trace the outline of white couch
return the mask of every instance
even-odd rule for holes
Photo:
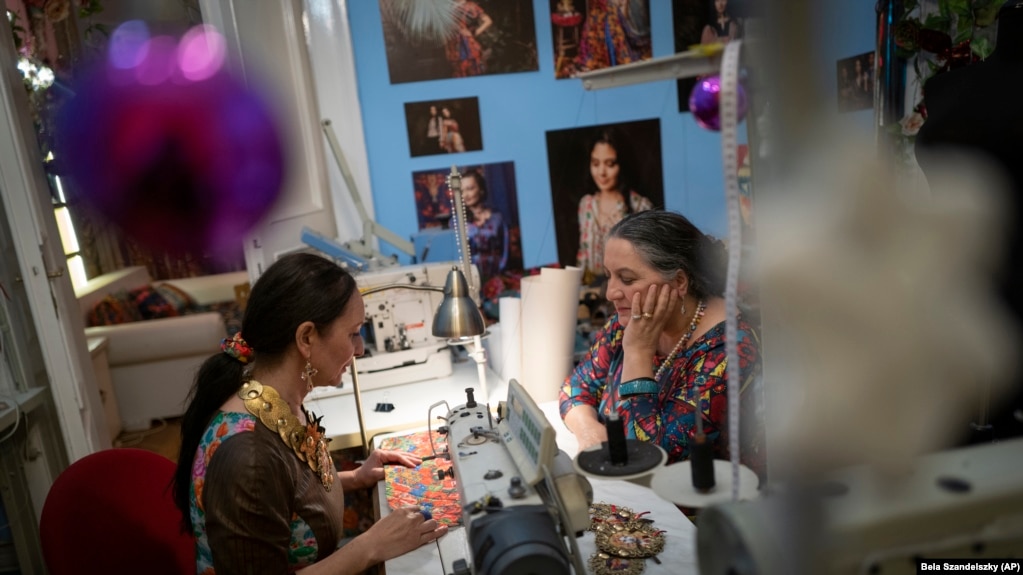
[[[218,350],[226,331],[222,316],[216,312],[203,312],[189,315],[86,328],[86,338],[108,337],[108,358],[112,384],[123,426],[126,431],[148,430],[154,419],[180,416],[184,413],[186,399],[198,368],[205,359]],[[152,282],[145,267],[137,266],[109,273],[92,280],[75,292],[85,319],[94,305],[110,294],[151,284],[168,283],[187,294],[199,305],[235,300],[235,287],[250,281],[246,272],[236,272],[192,278]]]

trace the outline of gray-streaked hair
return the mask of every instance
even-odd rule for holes
[[[646,264],[658,271],[666,280],[673,279],[679,271],[683,271],[689,279],[688,291],[698,298],[703,299],[709,296],[720,296],[724,291],[726,258],[723,247],[703,233],[685,217],[678,213],[661,210],[648,210],[627,215],[610,230],[605,241],[616,237],[630,243]]]

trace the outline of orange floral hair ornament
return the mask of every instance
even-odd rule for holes
[[[222,352],[234,358],[243,364],[246,364],[252,360],[254,353],[252,349],[249,345],[242,337],[240,332],[229,338],[224,338],[220,345]]]

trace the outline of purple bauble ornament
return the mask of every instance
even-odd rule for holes
[[[691,93],[689,100],[689,108],[697,122],[700,126],[708,130],[717,131],[721,130],[719,100],[720,102],[721,80],[719,75],[699,77]],[[745,91],[741,83],[737,87],[737,105],[738,111],[737,118],[739,122],[743,120],[747,111],[747,99]]]
[[[61,112],[56,160],[65,167],[82,198],[128,236],[150,247],[172,251],[196,251],[211,254],[235,252],[242,243],[244,234],[264,217],[278,198],[284,177],[285,158],[277,125],[263,99],[223,69],[224,41],[210,27],[196,27],[179,41],[166,36],[150,37],[144,23],[128,22],[113,33],[107,58],[84,74]]]

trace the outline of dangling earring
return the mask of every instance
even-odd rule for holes
[[[685,301],[683,295],[682,300],[680,312],[682,316],[685,316],[686,312]]]
[[[313,386],[313,378],[319,371],[313,367],[308,357],[301,376],[301,380],[306,382],[307,392],[312,390]]]

